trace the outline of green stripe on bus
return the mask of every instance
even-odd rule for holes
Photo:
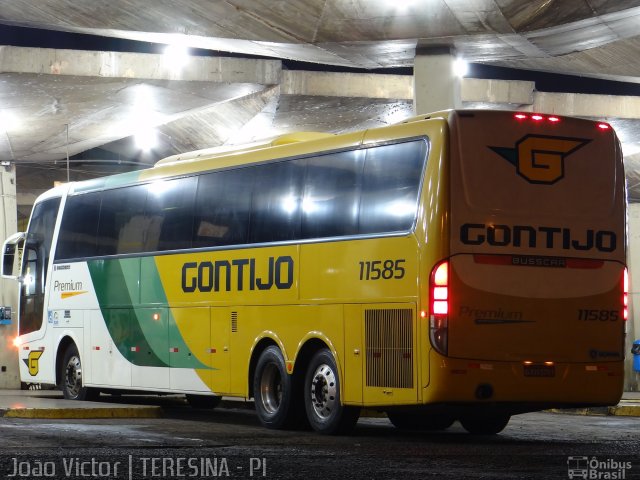
[[[97,260],[87,262],[103,316],[108,330],[119,351],[132,363],[139,366],[147,366],[210,369],[195,357],[186,344],[167,305],[167,300],[153,258],[134,258],[115,260]],[[153,303],[159,306],[141,308],[138,280],[141,272],[141,262],[145,262],[143,270],[144,272],[145,291],[153,291]],[[170,354],[169,347],[177,348],[181,355]],[[153,314],[158,312],[163,312],[157,319]]]

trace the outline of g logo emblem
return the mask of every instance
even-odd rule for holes
[[[518,174],[531,183],[542,184],[552,184],[564,177],[564,161],[566,157],[586,144],[591,140],[537,135],[526,135],[515,144],[515,148],[501,147],[488,147],[514,165]]]
[[[23,359],[28,368],[30,376],[36,376],[39,371],[39,359],[44,352],[40,350],[34,350],[29,353],[28,359]]]

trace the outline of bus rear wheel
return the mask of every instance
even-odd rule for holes
[[[100,391],[87,387],[83,386],[82,367],[81,359],[77,347],[72,343],[65,352],[61,366],[60,376],[61,382],[61,387],[64,398],[72,400],[85,400],[89,401],[97,399]]]
[[[465,430],[471,434],[478,435],[493,435],[502,431],[507,425],[510,419],[510,415],[502,412],[477,412],[464,415],[460,418],[460,422]]]
[[[392,424],[397,428],[407,430],[432,430],[430,431],[444,430],[448,429],[455,422],[455,418],[449,415],[423,414],[414,414],[402,412],[387,412],[387,415]]]
[[[261,354],[256,365],[253,381],[253,387],[255,406],[256,411],[261,422],[266,428],[279,429],[294,427],[296,417],[292,400],[293,396],[293,386],[291,376],[287,373],[284,358],[279,348],[273,345],[266,348]]]
[[[345,406],[341,404],[339,379],[337,367],[332,354],[328,349],[321,349],[314,356],[309,364],[304,384],[304,400],[307,417],[312,428],[319,433],[328,434],[344,434],[349,432],[354,428],[359,416],[360,411],[358,407]]]

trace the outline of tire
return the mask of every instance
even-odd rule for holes
[[[455,418],[449,415],[423,414],[414,414],[402,412],[387,412],[387,416],[391,422],[396,428],[406,430],[428,430],[432,431],[445,430],[449,428],[455,422]]]
[[[99,394],[98,390],[83,386],[82,367],[81,359],[77,347],[72,343],[65,352],[60,369],[61,389],[65,399],[76,400],[84,400],[89,401],[96,400]]]
[[[215,395],[208,395],[186,394],[186,399],[188,403],[192,408],[201,409],[215,409],[220,403],[223,397]]]
[[[304,383],[304,402],[308,420],[312,428],[317,432],[330,435],[343,434],[349,433],[355,426],[359,416],[360,408],[342,405],[340,395],[340,387],[338,370],[332,354],[328,349],[321,349],[313,357],[308,368]]]
[[[268,346],[261,354],[256,365],[253,381],[253,387],[255,408],[260,421],[266,428],[276,429],[292,428],[296,422],[295,406],[293,404],[293,384],[291,376],[287,373],[284,359],[279,348],[275,346]]]
[[[507,425],[510,419],[510,415],[502,412],[475,412],[477,413],[468,414],[461,417],[460,422],[465,430],[470,434],[479,435],[493,435],[502,431]]]

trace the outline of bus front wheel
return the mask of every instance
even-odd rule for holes
[[[471,434],[478,435],[493,435],[502,431],[507,425],[510,419],[510,414],[499,412],[477,412],[464,415],[460,418],[460,422],[464,429]]]
[[[60,376],[61,382],[61,388],[65,399],[74,400],[94,400],[98,397],[99,391],[83,386],[82,367],[81,359],[77,347],[72,343],[65,352],[61,366]]]
[[[345,406],[341,404],[339,379],[337,367],[332,354],[328,349],[322,349],[316,353],[309,364],[304,384],[304,399],[307,416],[310,424],[315,431],[325,434],[342,434],[350,432],[357,422],[360,413],[358,407]]]
[[[266,348],[261,354],[256,365],[253,382],[253,388],[256,412],[262,424],[268,428],[279,429],[292,427],[295,421],[294,406],[292,405],[293,389],[291,376],[287,373],[284,359],[280,349],[273,345]]]

